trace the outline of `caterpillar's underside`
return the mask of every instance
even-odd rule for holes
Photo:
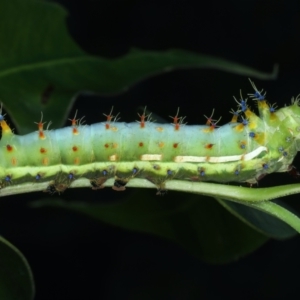
[[[113,189],[120,191],[125,189],[126,183],[133,178],[146,178],[157,186],[160,193],[164,191],[164,183],[168,180],[175,179],[195,181],[232,182],[244,182],[253,183],[266,174],[274,172],[283,172],[288,170],[297,152],[300,135],[300,110],[297,99],[289,106],[275,111],[274,106],[269,106],[262,91],[258,91],[252,82],[255,92],[250,96],[258,103],[259,117],[248,108],[246,100],[241,98],[238,102],[238,110],[234,112],[231,122],[220,127],[216,126],[216,120],[208,117],[206,125],[185,125],[181,117],[175,116],[172,124],[162,124],[154,123],[144,114],[140,116],[140,122],[128,123],[116,122],[111,114],[107,116],[106,122],[89,125],[81,125],[79,120],[74,118],[70,127],[54,130],[44,130],[42,121],[38,123],[38,131],[22,136],[14,135],[1,114],[0,123],[2,130],[2,138],[0,142],[0,171],[1,187],[31,182],[35,184],[49,181],[48,192],[63,192],[75,180],[82,177],[89,179],[93,189],[101,189],[109,178],[115,178]]]

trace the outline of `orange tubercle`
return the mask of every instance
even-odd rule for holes
[[[206,144],[205,147],[207,149],[212,149],[214,145],[215,144],[209,143],[211,144]]]
[[[278,119],[277,114],[276,116],[276,112],[274,112],[270,114],[270,119],[273,121],[277,121]]]
[[[72,132],[74,135],[78,135],[79,133],[78,129],[76,128],[78,127],[74,127],[72,128]]]
[[[245,124],[242,123],[238,124],[238,125],[234,127],[236,131],[240,132],[244,129],[244,125]]]
[[[254,116],[256,117],[256,114],[253,112],[248,108],[244,113],[246,117],[246,119],[249,119]]]
[[[2,134],[12,134],[12,131],[8,124],[7,124],[5,120],[1,120],[0,123],[1,129],[2,127]]]
[[[6,148],[8,152],[12,152],[13,151],[13,147],[12,146],[8,144],[6,147]]]
[[[269,106],[265,100],[261,101],[258,101],[258,108],[260,109],[264,109],[269,110]]]
[[[40,122],[38,124],[37,122],[38,128],[39,131],[43,131],[43,127],[44,123]]]
[[[180,125],[181,124],[177,123],[175,124],[174,125],[174,130],[177,131],[180,129]]]
[[[177,113],[174,117],[170,116],[173,120],[174,130],[176,131],[180,130],[180,127],[184,118],[185,117],[180,117],[178,116],[179,112],[179,108],[178,107]]]
[[[142,115],[138,114],[138,115],[140,118],[140,123],[139,121],[140,125],[140,128],[145,128],[145,122],[146,116],[144,112]]]
[[[39,136],[40,139],[45,139],[46,138],[44,132],[43,131],[39,131],[38,135],[39,133]]]
[[[236,115],[234,115],[231,120],[230,122],[233,123],[237,123],[238,119],[238,116]]]

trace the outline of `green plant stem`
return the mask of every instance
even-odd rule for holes
[[[270,200],[286,196],[293,194],[300,193],[300,184],[294,184],[265,188],[249,188],[245,187],[211,183],[182,181],[178,180],[171,180],[166,183],[166,189],[170,191],[177,191],[200,194],[205,196],[218,197],[226,200],[235,201],[240,203],[249,202],[258,202]],[[48,187],[49,183],[49,182],[42,183],[28,183],[20,185],[8,186],[0,190],[0,196],[5,196],[25,193],[43,191]],[[144,179],[133,179],[125,186],[128,188],[156,188],[156,186],[150,182]],[[91,187],[89,180],[82,178],[73,181],[70,188],[74,188]],[[113,179],[109,179],[105,184],[106,187],[111,187],[114,181]]]

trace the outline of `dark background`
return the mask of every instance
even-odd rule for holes
[[[271,299],[289,298],[298,292],[298,272],[300,265],[300,238],[296,237],[287,241],[270,241],[258,250],[239,261],[224,265],[210,265],[200,261],[173,243],[153,236],[123,230],[95,222],[81,215],[56,209],[33,210],[27,207],[26,200],[40,199],[40,194],[1,199],[5,214],[0,221],[6,229],[1,233],[23,252],[32,267],[37,287],[37,299],[198,299],[235,298],[252,299],[256,297]],[[216,56],[246,65],[270,73],[275,63],[279,63],[279,74],[277,80],[263,81],[252,78],[259,87],[267,90],[268,100],[281,106],[290,103],[291,97],[300,93],[299,74],[300,1],[260,1],[248,0],[195,2],[186,0],[152,1],[63,1],[58,1],[70,11],[67,22],[71,35],[82,48],[92,54],[113,58],[126,54],[131,47],[149,50],[163,50],[178,48]],[[229,110],[235,106],[232,96],[239,96],[239,91],[252,92],[248,79],[244,76],[208,69],[194,69],[162,74],[139,83],[126,92],[115,96],[101,96],[94,98],[79,97],[71,114],[78,108],[81,115],[85,115],[88,123],[98,122],[103,113],[108,113],[112,105],[121,113],[121,121],[132,121],[137,119],[136,108],[146,106],[164,119],[176,112],[179,105],[181,114],[186,116],[189,124],[203,123],[214,107],[216,116],[222,115],[222,124],[230,119]],[[296,182],[285,174],[279,174],[263,180],[261,186]],[[62,197],[68,200],[72,198],[74,191],[67,191]],[[85,191],[84,200],[94,201],[89,191]],[[110,190],[102,198],[115,197]],[[289,201],[297,207],[297,196]],[[294,163],[300,168],[300,161]]]

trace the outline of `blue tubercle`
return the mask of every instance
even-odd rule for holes
[[[242,117],[242,123],[245,127],[246,126],[249,124],[249,121],[246,119]]]
[[[0,121],[4,121],[4,116],[6,115],[2,115],[2,109],[3,105],[1,102],[0,113]]]
[[[247,99],[243,99],[242,96],[239,102],[235,97],[233,97],[236,102],[237,102],[239,107],[240,107],[240,110],[238,111],[245,112],[248,108],[247,103]]]
[[[254,100],[260,101],[264,101],[265,100],[266,92],[263,91],[263,88],[260,92],[256,87],[255,84],[249,79],[250,82],[255,92],[252,94],[248,94],[248,96]]]
[[[270,111],[270,113],[272,113],[276,112],[277,108],[278,107],[274,104],[272,105],[271,105],[269,109]]]
[[[265,164],[264,162],[263,167],[265,170],[269,168],[269,166],[266,162]]]

